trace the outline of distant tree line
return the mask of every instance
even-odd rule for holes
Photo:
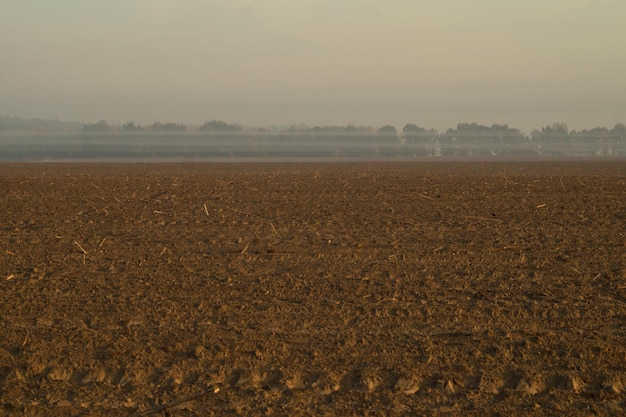
[[[33,151],[36,142],[44,155],[60,153],[60,144],[68,143],[66,151],[78,155],[108,155],[112,157],[131,154],[135,157],[168,156],[183,157],[206,156],[359,156],[363,157],[378,156],[430,157],[435,156],[545,155],[584,156],[626,155],[626,126],[620,122],[612,128],[600,127],[578,131],[569,129],[565,123],[558,122],[533,131],[528,135],[505,124],[482,125],[475,123],[460,123],[444,132],[422,127],[414,123],[407,123],[399,132],[392,124],[378,127],[351,125],[308,126],[303,124],[286,126],[253,128],[218,120],[210,120],[195,126],[172,122],[157,122],[143,126],[130,121],[120,125],[110,124],[104,120],[86,124],[0,116],[0,159],[11,153],[25,155]],[[49,140],[41,137],[50,136]]]
[[[380,136],[393,136],[411,141],[431,140],[437,137],[446,136],[468,139],[489,136],[502,137],[507,140],[526,136],[518,129],[511,128],[507,125],[495,124],[491,126],[486,126],[475,123],[459,123],[455,129],[451,128],[444,132],[439,132],[434,129],[427,129],[412,123],[407,123],[399,133],[393,125],[387,125],[377,128],[367,126],[345,125],[330,125],[310,127],[304,124],[287,126],[251,128],[234,123],[230,123],[218,120],[210,120],[199,126],[188,125],[172,122],[161,123],[157,122],[143,126],[132,121],[120,125],[110,124],[104,120],[93,123],[83,123],[33,118],[24,118],[0,115],[0,132],[15,131],[30,131],[53,132],[77,130],[85,132],[206,132],[242,132],[246,131],[271,132],[342,134],[370,134],[374,133]],[[602,127],[597,127],[580,131],[570,131],[565,123],[556,122],[551,125],[532,131],[528,139],[565,138],[572,136],[594,136],[603,137],[615,134],[622,136],[626,128],[623,123],[616,124],[613,129]]]
[[[540,130],[533,130],[530,137],[531,141],[536,144],[538,153],[546,155],[557,155],[562,153],[562,149],[568,149],[570,155],[588,155],[592,150],[596,150],[595,154],[604,155],[623,154],[623,150],[626,145],[626,126],[622,123],[617,124],[611,129],[604,127],[596,127],[589,130],[585,129],[580,131],[568,131],[567,125],[563,123],[555,123]]]
[[[101,120],[96,123],[83,125],[81,129],[82,132],[100,133],[115,132],[115,131],[126,132],[187,132],[188,128],[184,125],[171,122],[163,123],[157,122],[145,127],[134,123],[133,121],[129,121],[118,127],[111,125],[104,120]]]
[[[36,118],[21,118],[13,116],[6,116],[0,115],[0,133],[5,132],[59,132],[74,131],[81,128],[81,123],[73,122],[61,121],[57,119],[51,120]]]

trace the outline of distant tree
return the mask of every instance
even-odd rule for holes
[[[10,116],[0,116],[0,131],[7,131],[16,130],[14,131],[22,130],[26,130],[26,128],[30,127],[26,121],[16,117]]]
[[[343,132],[349,134],[356,134],[360,133],[360,129],[356,126],[351,124],[347,126],[346,125],[343,129]]]
[[[321,134],[327,135],[330,134],[340,134],[345,132],[345,127],[341,126],[333,125],[327,125],[321,126],[317,125],[313,127],[309,127],[303,124],[293,125],[289,128],[288,132],[303,132]]]
[[[531,152],[530,144],[524,134],[518,129],[511,128],[506,124],[495,124],[488,126],[475,123],[459,123],[456,129],[448,129],[445,134],[441,136],[442,153],[454,155],[497,155],[526,153]]]
[[[85,124],[82,128],[83,131],[88,132],[108,132],[112,130],[111,126],[104,120],[101,120],[94,124]]]
[[[74,122],[69,122],[61,121],[57,119],[51,120],[35,118],[29,118],[25,119],[14,116],[6,116],[0,115],[0,131],[6,131],[41,132],[65,132],[74,131],[82,129],[82,124]]]
[[[133,121],[129,121],[127,122],[121,126],[121,130],[126,132],[141,131],[142,129],[143,128],[139,125],[136,125]]]
[[[534,129],[531,136],[533,140],[559,139],[568,137],[569,133],[568,126],[564,123],[560,122],[556,122],[550,125],[544,127],[539,130]]]
[[[610,140],[611,154],[626,154],[626,126],[622,123],[617,123],[611,131],[610,136]]]
[[[626,125],[622,123],[618,123],[614,126],[613,131],[613,132],[617,132],[626,133]]]
[[[377,130],[377,133],[382,136],[396,136],[397,138],[397,131],[395,127],[391,125],[384,125]]]
[[[365,134],[366,135],[370,135],[376,132],[376,130],[371,127],[367,126],[359,126],[351,124],[342,128],[338,126],[338,131],[341,132],[349,134],[356,134],[361,135]]]
[[[170,122],[163,124],[163,129],[164,131],[173,132],[186,132],[187,130],[186,126],[179,124]]]
[[[413,123],[407,123],[402,130],[402,135],[405,143],[411,147],[410,153],[417,156],[422,156],[433,155],[435,152],[435,146],[438,136],[437,130],[431,129],[420,127]]]
[[[147,128],[150,130],[156,132],[186,132],[187,128],[183,125],[170,122],[163,124],[159,122],[155,122]]]
[[[311,130],[306,124],[302,123],[297,123],[299,124],[293,124],[288,128],[288,132],[307,132]]]
[[[565,155],[571,153],[572,149],[571,139],[575,136],[570,136],[568,126],[562,122],[556,122],[551,125],[542,128],[541,131],[533,130],[531,138],[537,149],[540,154],[553,155]]]
[[[561,134],[568,134],[569,130],[567,124],[563,122],[554,122],[551,126],[547,127],[547,131],[555,132]]]
[[[403,128],[403,132],[404,136],[410,136],[415,135],[426,130],[426,129],[419,127],[415,124],[411,123],[407,123]]]
[[[619,141],[618,136],[614,134],[614,130],[609,129],[605,127],[596,127],[589,130],[583,130],[579,132],[573,131],[569,132],[571,152],[577,155],[607,155],[612,154],[615,147],[619,147]]]
[[[199,129],[199,131],[204,132],[239,132],[243,130],[242,126],[235,124],[230,124],[223,121],[213,120],[204,123]]]
[[[434,129],[428,129],[415,125],[417,124],[409,123],[403,127],[402,133],[404,138],[409,142],[413,141],[417,141],[421,142],[434,140],[437,136],[437,131]]]

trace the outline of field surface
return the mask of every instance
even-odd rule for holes
[[[626,411],[626,165],[623,161],[583,162],[480,162],[248,164],[0,164],[0,416],[29,416],[392,415],[624,415]]]

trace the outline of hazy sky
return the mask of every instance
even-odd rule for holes
[[[2,0],[0,7],[0,114],[93,122],[103,119],[115,124],[131,120],[143,124],[161,122],[200,123],[213,119],[252,125],[293,124],[362,124],[377,126],[389,123],[401,127],[407,122],[440,129],[456,126],[456,122],[505,123],[528,131],[561,120],[576,129],[626,122],[626,8],[625,0],[385,0]]]

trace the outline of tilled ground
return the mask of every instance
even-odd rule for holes
[[[254,415],[403,415],[420,414],[581,415],[622,415],[626,410],[626,168],[623,161],[603,162],[469,163],[439,162],[406,163],[206,164],[0,164],[0,414],[9,416]]]

